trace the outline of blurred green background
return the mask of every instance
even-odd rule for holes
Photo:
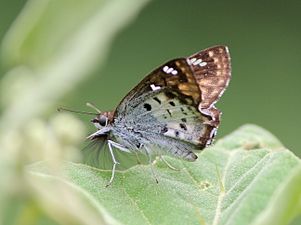
[[[237,1],[205,1],[193,0],[187,1],[163,0],[153,0],[141,11],[138,17],[117,36],[113,43],[105,64],[99,58],[99,66],[88,78],[57,102],[57,106],[66,106],[74,109],[87,110],[85,103],[89,101],[95,103],[102,111],[114,109],[121,99],[149,72],[166,61],[179,57],[186,56],[208,47],[220,44],[224,44],[229,46],[232,59],[233,76],[228,89],[217,105],[223,112],[222,122],[218,133],[217,140],[245,123],[255,123],[274,133],[286,146],[301,157],[301,144],[299,140],[299,126],[301,122],[299,115],[301,108],[299,97],[301,93],[300,89],[301,79],[299,66],[301,62],[301,21],[300,17],[301,5],[300,1]],[[26,0],[13,0],[7,1],[1,0],[0,5],[0,40],[1,40],[25,4]],[[85,122],[88,129],[95,130],[89,122],[90,118],[85,116],[78,116]],[[0,78],[11,68],[0,64]],[[56,106],[50,113],[55,114]],[[108,20],[106,27],[112,25]]]
[[[255,123],[271,131],[290,149],[300,156],[301,152],[301,145],[299,138],[301,121],[299,113],[301,108],[300,99],[300,89],[301,79],[300,72],[301,50],[301,21],[300,17],[301,3],[297,1],[205,1],[193,0],[183,3],[179,1],[168,0],[162,1],[154,0],[146,7],[135,21],[118,35],[104,67],[95,71],[93,75],[57,104],[69,106],[76,109],[84,109],[87,101],[93,102],[103,110],[113,109],[124,95],[150,71],[164,62],[170,59],[182,56],[187,56],[202,49],[218,44],[225,44],[229,46],[232,58],[233,76],[229,87],[217,105],[223,112],[222,123],[219,130],[218,139],[244,123]],[[0,38],[2,38],[22,8],[26,1],[20,0],[0,1]]]

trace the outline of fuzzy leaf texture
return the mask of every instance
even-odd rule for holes
[[[96,210],[100,217],[104,220],[104,224],[127,224],[131,225],[152,224],[180,224],[225,225],[288,224],[300,211],[300,197],[301,171],[300,160],[291,152],[283,147],[281,143],[270,133],[254,125],[246,125],[219,141],[211,147],[206,149],[198,154],[199,159],[193,163],[167,157],[166,160],[181,171],[170,170],[163,162],[158,162],[154,167],[159,181],[158,185],[155,181],[149,165],[138,165],[124,171],[117,172],[112,186],[104,188],[110,177],[111,171],[101,170],[81,164],[67,162],[63,165],[64,176],[60,177],[49,174],[45,163],[38,163],[31,166],[29,170],[30,177],[38,188],[46,188],[49,182],[64,184],[84,197]]]

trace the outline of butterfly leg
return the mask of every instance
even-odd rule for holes
[[[154,177],[157,184],[159,183],[154,169],[154,165],[152,161],[150,153],[149,154],[150,150],[147,148],[149,147],[144,146],[145,153],[148,158],[150,167],[151,169],[151,171]]]
[[[136,158],[137,162],[137,164],[142,164],[142,163],[137,152],[135,151]]]
[[[113,164],[112,172],[110,180],[106,186],[107,187],[111,185],[114,179],[115,173],[116,165],[120,163],[115,159],[115,158],[112,146],[114,146],[115,142],[113,142],[110,140],[108,140],[108,145],[110,153],[112,158]]]
[[[176,171],[180,171],[180,169],[176,168],[173,166],[161,155],[160,158],[169,168]]]
[[[123,146],[123,145],[120,144],[112,141],[113,140],[108,140],[108,142],[110,142],[112,146],[122,151],[126,152],[131,153],[131,151]]]

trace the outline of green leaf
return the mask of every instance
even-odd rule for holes
[[[72,188],[76,187],[86,194],[88,201],[92,201],[103,207],[110,216],[122,224],[206,224],[220,225],[269,224],[286,224],[296,216],[298,210],[292,213],[292,209],[300,209],[300,198],[301,192],[300,185],[301,169],[300,160],[289,151],[283,148],[279,141],[265,130],[252,125],[245,125],[230,135],[219,141],[212,147],[201,152],[197,161],[193,163],[166,157],[171,164],[182,170],[178,171],[171,170],[162,162],[158,162],[154,168],[160,184],[155,182],[149,165],[137,165],[125,171],[117,172],[114,182],[111,187],[105,188],[112,172],[98,169],[81,164],[71,163],[64,163],[63,178],[52,175],[46,163],[38,163],[31,167],[32,180],[46,179],[67,184]],[[280,214],[278,208],[282,209]]]
[[[267,224],[280,225],[285,224],[293,218],[301,214],[301,193],[300,189],[301,185],[301,168],[299,165],[293,172],[287,176],[289,176],[288,181],[283,183],[281,188],[279,188],[278,192],[267,208],[253,224],[256,225],[263,225]]]

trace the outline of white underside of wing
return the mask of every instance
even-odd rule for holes
[[[155,95],[147,99],[143,104],[148,104],[151,110],[145,112],[139,115],[137,119],[142,118],[148,116],[152,116],[156,118],[159,122],[166,124],[166,128],[163,134],[165,136],[174,138],[186,141],[195,144],[199,144],[199,139],[206,131],[204,124],[204,122],[208,122],[208,118],[202,115],[194,106],[183,103],[179,98],[175,97],[171,99],[163,92],[157,92]]]

